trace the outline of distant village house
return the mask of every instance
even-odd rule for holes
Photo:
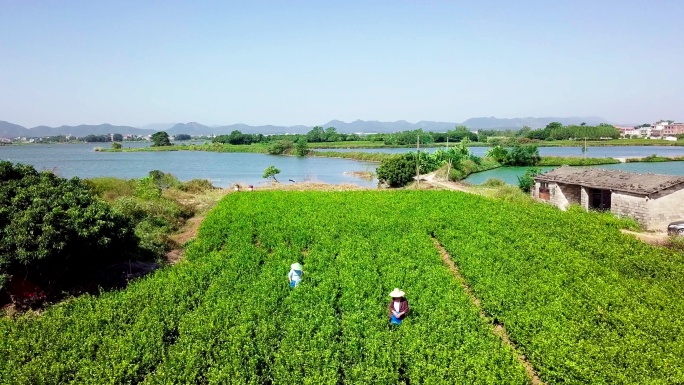
[[[609,211],[621,217],[632,217],[648,230],[665,230],[670,222],[684,219],[684,177],[654,174],[639,174],[613,170],[605,170],[594,168],[580,168],[564,166],[534,177],[535,184],[531,194],[536,199],[550,203],[564,210],[571,204],[581,205],[585,210],[604,210]]]

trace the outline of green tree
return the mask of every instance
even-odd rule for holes
[[[119,142],[123,141],[123,135],[118,133],[114,133],[112,136],[113,141],[115,142]]]
[[[380,183],[385,183],[391,187],[401,187],[411,182],[416,174],[416,163],[415,159],[410,159],[403,154],[384,159],[376,171],[377,176]]]
[[[307,133],[307,138],[308,142],[316,143],[317,142],[322,142],[325,140],[326,134],[323,128],[319,126],[314,126],[312,130]]]
[[[538,168],[531,168],[526,171],[524,175],[517,177],[518,181],[518,185],[520,189],[524,192],[529,193],[534,185],[534,177],[540,174],[541,170]]]
[[[151,138],[153,143],[152,146],[154,147],[171,146],[171,144],[168,133],[164,131],[154,133]]]
[[[533,145],[527,145],[525,146],[517,145],[509,152],[504,164],[512,166],[532,166],[536,165],[540,162],[541,158],[539,154],[537,146]]]
[[[262,175],[262,178],[267,179],[271,179],[276,182],[278,182],[276,178],[276,175],[280,173],[282,171],[274,166],[268,166],[264,171]]]
[[[340,134],[337,132],[335,127],[328,127],[325,131],[325,141],[329,142],[333,142],[340,141]]]
[[[269,145],[267,148],[267,152],[272,155],[280,155],[293,148],[294,143],[289,140],[277,140]]]
[[[184,141],[191,140],[191,135],[187,134],[179,134],[175,135],[175,140],[178,141]]]
[[[306,136],[302,136],[296,141],[295,146],[295,152],[297,156],[305,156],[309,153]]]
[[[113,142],[111,146],[112,149],[118,150],[122,148],[122,144],[118,142]]]
[[[506,162],[506,158],[507,159],[509,154],[507,149],[499,145],[494,147],[493,147],[487,151],[485,156],[493,159],[497,162],[502,164]]]
[[[69,273],[76,274],[128,258],[137,243],[130,220],[96,197],[91,189],[78,178],[68,180],[47,172],[38,172],[31,166],[0,161],[0,277],[19,275],[48,283],[54,279]]]

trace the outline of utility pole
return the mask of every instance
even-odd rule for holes
[[[450,167],[451,169],[452,163],[452,158],[450,157],[449,156],[448,165],[446,177],[446,181],[449,181]],[[448,148],[449,143],[449,139],[447,135],[446,141],[446,145],[447,155],[448,157],[448,152],[449,146]]]
[[[421,136],[417,135],[417,154],[416,173],[416,184],[417,188],[419,187],[420,173],[420,154],[419,139],[420,137]]]

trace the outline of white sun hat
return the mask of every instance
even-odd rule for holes
[[[295,263],[291,265],[291,269],[296,270],[303,270],[303,268],[301,264],[299,263]]]
[[[405,294],[406,293],[398,288],[395,288],[389,295],[394,298],[404,297]]]

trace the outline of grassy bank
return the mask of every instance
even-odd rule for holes
[[[630,163],[635,162],[659,162],[680,161],[684,161],[684,156],[679,156],[669,157],[659,156],[655,154],[649,156],[641,158],[628,158],[627,157],[626,162]]]
[[[215,143],[209,143],[205,144],[194,144],[153,147],[126,148],[118,149],[95,147],[95,152],[153,152],[176,151],[200,151],[215,152],[238,153],[267,153],[267,146],[263,144],[241,145],[235,145]]]
[[[449,172],[448,179],[454,181],[461,180],[474,173],[486,171],[497,168],[502,167],[502,165],[491,158],[487,157],[483,157],[477,162],[470,159],[463,160],[450,168]],[[438,171],[438,175],[447,173],[448,166],[444,165]]]
[[[610,157],[603,158],[565,157],[546,156],[541,158],[540,163],[536,166],[560,166],[564,165],[575,166],[586,166],[608,164],[613,164],[622,163],[618,160]]]
[[[360,152],[345,152],[323,151],[310,151],[308,155],[318,157],[341,158],[355,160],[359,161],[374,162],[380,162],[384,159],[391,157],[396,154],[384,153]]]

